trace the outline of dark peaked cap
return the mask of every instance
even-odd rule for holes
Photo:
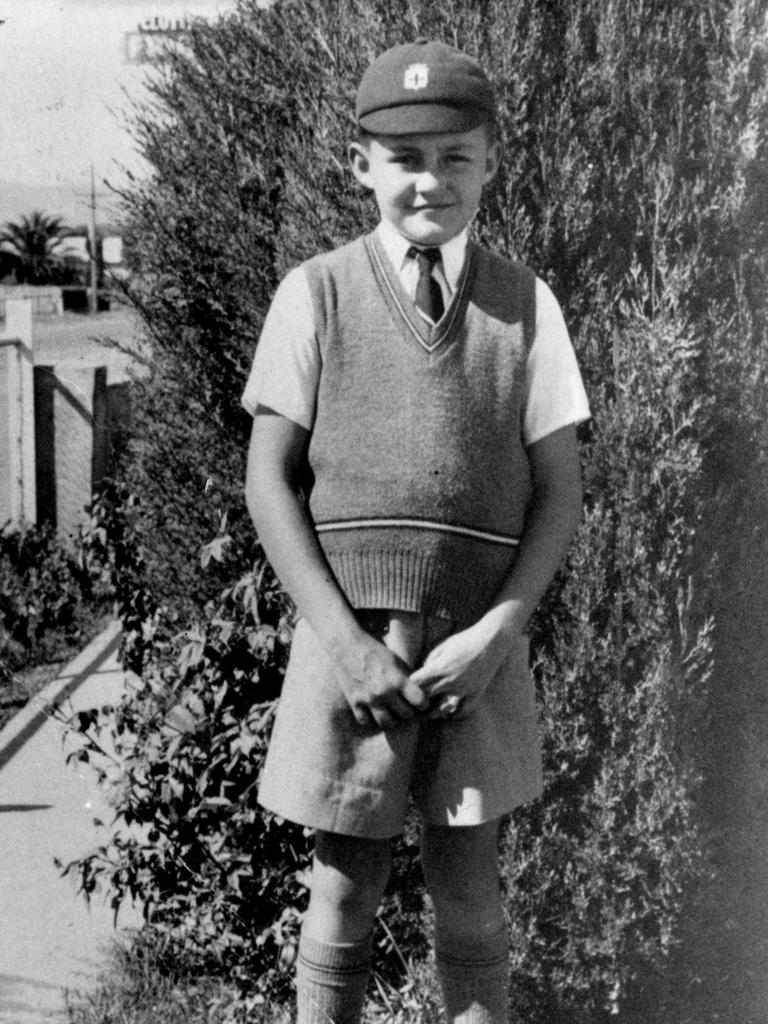
[[[415,42],[396,46],[382,53],[364,73],[358,89],[356,107],[356,120],[361,129],[376,134],[399,134],[466,131],[495,118],[495,99],[491,84],[478,62],[460,51],[441,42],[421,39]]]

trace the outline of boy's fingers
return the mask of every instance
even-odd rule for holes
[[[362,726],[370,726],[370,715],[366,707],[351,705],[350,708],[357,723]]]
[[[389,728],[395,723],[395,719],[386,707],[378,706],[370,706],[364,703],[351,706],[351,710],[354,717],[358,724],[366,728],[373,726],[383,730]]]
[[[399,694],[390,704],[390,710],[393,711],[398,718],[405,721],[410,721],[416,716],[418,709],[410,702]]]
[[[386,705],[381,705],[371,709],[371,713],[379,726],[384,729],[396,726],[399,722],[413,720],[417,710],[406,700],[398,694],[393,694],[388,699]]]
[[[435,690],[443,685],[445,681],[441,674],[426,671],[422,668],[409,677],[409,683],[417,688],[423,699],[419,705],[421,707],[426,707],[434,697]]]
[[[378,708],[372,709],[370,713],[377,727],[383,731],[390,729],[396,725],[399,720],[386,708],[376,707]]]
[[[361,703],[350,707],[357,722],[364,727],[370,727],[372,723],[381,730],[386,730],[394,727],[402,721],[408,721],[414,718],[416,713],[414,706],[398,694],[394,694],[389,697],[386,702],[373,704]]]
[[[410,674],[409,680],[414,683],[422,690],[427,689],[435,685],[447,675],[451,670],[451,666],[436,663],[427,661],[419,668]]]
[[[427,707],[428,699],[422,688],[414,677],[418,673],[414,673],[405,683],[399,692],[410,707],[421,708]]]

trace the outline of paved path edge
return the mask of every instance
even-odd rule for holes
[[[120,640],[121,626],[119,620],[111,623],[74,658],[53,681],[48,684],[25,705],[6,725],[0,732],[0,770],[4,767],[21,748],[49,718],[54,708],[74,693],[118,648]]]

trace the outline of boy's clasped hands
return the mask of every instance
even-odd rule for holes
[[[515,633],[504,630],[490,613],[471,626],[449,636],[436,645],[415,670],[381,641],[364,632],[355,647],[347,648],[342,657],[340,685],[358,723],[386,730],[422,715],[430,719],[462,718],[470,714],[499,669],[515,640]]]

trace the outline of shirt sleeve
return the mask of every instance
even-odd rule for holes
[[[290,271],[277,288],[263,326],[247,383],[241,401],[246,410],[253,416],[258,405],[265,406],[308,430],[313,426],[320,362],[314,326],[314,313],[309,285],[304,270],[299,267]]]
[[[589,404],[568,332],[560,307],[551,290],[545,282],[537,278],[535,291],[536,313],[534,340],[527,360],[526,398],[523,422],[523,441],[526,446],[565,426],[582,422],[590,417]]]

